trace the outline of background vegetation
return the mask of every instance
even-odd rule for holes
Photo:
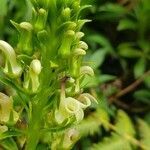
[[[94,105],[86,111],[86,115],[85,118],[77,127],[80,132],[80,139],[73,148],[75,150],[81,149],[82,150],[136,150],[141,149],[146,150],[150,150],[150,0],[120,0],[116,1],[110,0],[82,0],[82,3],[92,5],[90,8],[83,12],[83,15],[87,18],[92,20],[92,22],[88,23],[84,29],[85,35],[86,33],[85,39],[89,46],[90,51],[85,59],[84,63],[92,66],[95,71],[95,78],[87,77],[84,81],[83,86],[86,86],[86,90],[92,93],[97,99],[99,103],[98,105]],[[15,45],[17,38],[14,33],[17,32],[15,30],[9,21],[11,19],[17,22],[30,20],[31,16],[31,6],[28,0],[0,0],[0,39],[4,39],[13,45]],[[8,87],[4,87],[1,83],[0,90],[6,93],[10,92]],[[0,58],[0,63],[3,63],[2,58]],[[0,142],[1,146],[4,142]]]

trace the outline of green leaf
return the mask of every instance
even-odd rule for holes
[[[17,145],[13,139],[14,138],[7,138],[7,139],[0,141],[0,146],[1,146],[6,150],[18,150],[18,149]]]
[[[147,87],[150,88],[150,76],[146,76],[148,77],[145,77],[144,82]]]
[[[145,120],[138,119],[138,127],[141,140],[142,144],[146,147],[146,150],[149,150],[150,146],[150,126],[145,122],[143,121]]]
[[[142,89],[142,90],[135,91],[133,96],[138,100],[148,104],[150,104],[150,91],[146,89]]]
[[[137,26],[136,23],[129,19],[122,19],[119,23],[118,27],[117,28],[118,31],[124,30],[131,29],[135,30]]]
[[[143,58],[142,58],[138,60],[134,67],[134,74],[135,78],[137,78],[143,75],[145,71],[146,67],[146,60]]]
[[[136,49],[132,46],[135,46],[131,43],[122,43],[124,44],[120,44],[118,47],[119,52],[118,52],[120,56],[128,58],[136,58],[141,57],[142,54],[140,50]]]
[[[116,76],[105,74],[103,74],[99,76],[99,81],[101,84],[107,82],[111,81],[116,79]]]
[[[105,57],[107,53],[108,52],[104,49],[101,49],[97,50],[90,58],[91,63],[92,61],[91,66],[94,70],[95,69],[96,69],[101,66],[105,59]]]
[[[15,131],[7,131],[1,134],[0,135],[0,140],[12,137],[17,136],[21,136],[22,134],[23,133],[17,130],[13,130]]]
[[[108,114],[104,109],[100,108],[102,109],[98,109],[97,112],[93,113],[92,113],[78,125],[76,127],[80,134],[80,136],[84,137],[89,135],[93,135],[98,132],[100,131],[100,126],[105,126],[103,127],[107,130],[109,127],[108,128],[109,118]]]
[[[135,130],[130,118],[129,117],[124,111],[120,110],[119,109],[117,116],[116,124],[115,125],[116,129],[119,134],[127,134],[133,136],[135,135]]]
[[[105,51],[111,52],[109,53],[114,53],[114,50],[109,40],[105,37],[99,34],[98,36],[97,34],[95,35],[90,36],[87,38],[91,44],[92,43],[94,42],[98,44],[103,48],[107,50]]]
[[[88,150],[132,150],[132,148],[129,142],[126,140],[116,135],[114,136],[112,136],[108,138],[103,138],[105,139],[97,144],[95,144]]]
[[[79,85],[83,88],[95,87],[99,84],[99,80],[97,76],[92,76],[94,77],[89,76],[85,76],[81,84]]]
[[[120,15],[126,13],[126,9],[120,5],[111,3],[108,3],[108,4],[101,6],[99,9],[100,13],[101,11],[106,12],[113,13],[117,15]]]

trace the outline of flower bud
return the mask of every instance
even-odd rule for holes
[[[62,16],[66,22],[67,21],[70,20],[71,10],[68,6],[67,8],[63,9],[62,14]]]
[[[40,31],[44,29],[46,24],[47,18],[47,11],[44,9],[42,8],[38,10],[37,15],[37,19],[34,25],[36,31]]]
[[[38,4],[40,8],[47,8],[49,5],[49,1],[51,0],[37,0],[37,4]]]
[[[79,77],[80,73],[80,60],[75,57],[73,57],[70,62],[69,67],[69,72],[71,77],[75,78]]]
[[[78,14],[78,12],[80,9],[80,2],[79,1],[75,1],[75,3],[74,1],[72,6],[73,12],[74,14]]]
[[[79,48],[84,49],[82,50],[87,50],[88,48],[88,46],[84,41],[80,41],[79,44]]]
[[[86,75],[94,76],[94,72],[92,68],[88,66],[82,66],[80,69],[80,75],[82,76],[88,74]]]
[[[65,33],[64,40],[63,38],[62,43],[58,51],[59,55],[63,58],[68,58],[69,54],[70,56],[70,51],[73,38],[74,38],[75,32],[73,30],[69,30]]]
[[[33,53],[32,37],[32,33],[33,29],[32,25],[28,22],[23,22],[19,24],[16,23],[12,21],[11,22],[16,28],[19,32],[20,33],[19,40],[17,47],[17,49],[21,54],[24,53],[22,54],[32,55]]]
[[[1,108],[0,115],[0,122],[4,123],[8,123],[8,122],[10,119],[11,112],[13,116],[13,121],[16,122],[17,122],[17,121],[19,117],[16,111],[13,110],[13,102],[11,98],[6,95],[2,93],[0,93],[0,110]]]
[[[64,23],[59,26],[57,30],[57,34],[63,34],[65,32],[66,34],[66,30],[73,30],[73,32],[76,28],[77,24],[76,23],[71,21],[68,21]]]
[[[38,89],[40,84],[39,81],[39,75],[41,71],[42,67],[41,66],[41,62],[38,60],[36,59],[32,61],[30,65],[29,71],[26,73],[25,78],[24,84],[24,88],[29,90],[32,89],[32,92],[35,93]]]
[[[83,56],[87,54],[86,53],[85,50],[84,50],[80,48],[76,48],[73,53],[73,55],[79,56]]]
[[[84,33],[82,32],[77,32],[75,35],[76,39],[80,40],[84,35]]]
[[[36,74],[39,75],[41,71],[42,66],[41,68],[41,62],[39,60],[35,59],[31,62],[30,66],[31,70]]]
[[[5,66],[4,71],[6,74],[10,75],[10,77],[17,77],[21,75],[22,71],[22,70],[21,66],[17,63],[16,56],[14,49],[7,43],[4,41],[0,40],[0,51],[1,49],[4,54],[6,58]]]

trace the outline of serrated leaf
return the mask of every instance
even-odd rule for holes
[[[135,78],[137,78],[143,75],[145,71],[146,67],[146,62],[144,58],[141,58],[141,60],[140,58],[134,66],[134,74]]]
[[[118,110],[118,111],[115,127],[116,127],[116,131],[120,134],[127,134],[133,136],[135,135],[135,130],[132,122],[128,115],[122,110]]]
[[[138,127],[141,140],[140,140],[142,143],[146,148],[146,150],[149,150],[150,146],[150,126],[145,122],[143,121],[145,120],[138,119]]]
[[[126,140],[116,135],[114,136],[112,136],[108,138],[106,138],[102,141],[97,144],[95,144],[88,150],[132,150],[132,148],[129,142]]]
[[[80,136],[84,137],[83,136],[93,135],[98,132],[100,131],[100,126],[105,126],[103,127],[107,130],[109,129],[108,125],[109,121],[109,117],[107,112],[104,109],[100,108],[102,109],[98,109],[97,112],[91,114],[78,125],[76,126],[78,127],[76,127],[79,132],[80,132]]]

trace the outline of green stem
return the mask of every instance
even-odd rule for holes
[[[33,110],[31,121],[29,124],[28,133],[27,141],[26,150],[35,150],[39,140],[40,136],[40,132],[42,120],[42,116],[41,118],[42,115],[39,113],[43,110],[39,109],[36,105],[32,107],[34,108],[33,109],[32,112]]]
[[[49,77],[52,73],[50,68],[49,65],[49,58],[48,58],[46,53],[43,57],[42,66],[43,66],[41,78],[41,84],[40,82],[41,89],[39,93],[33,98],[32,103],[32,110],[31,119],[29,121],[28,133],[27,140],[26,150],[35,150],[38,144],[40,137],[41,131],[43,127],[42,125],[43,119],[43,112],[42,112],[45,107],[46,104],[48,100],[48,96],[51,96],[52,93],[53,87],[52,85],[51,88],[52,90],[48,90],[50,85],[49,84],[52,79]]]

